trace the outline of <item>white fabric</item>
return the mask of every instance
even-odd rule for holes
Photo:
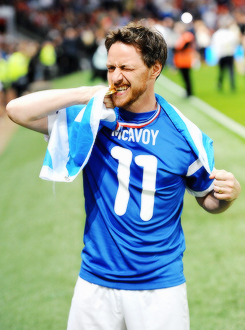
[[[79,277],[75,289],[69,317],[67,330],[162,330],[189,330],[189,314],[186,287],[185,283],[176,287],[154,290],[119,290],[103,287],[87,282]]]
[[[99,129],[99,125],[102,124],[113,130],[116,129],[117,123],[117,118],[114,109],[110,109],[106,108],[103,102],[105,94],[108,90],[108,88],[103,88],[98,91],[85,107],[79,106],[78,107],[74,106],[66,109],[63,109],[54,114],[50,115],[48,119],[49,127],[48,126],[50,136],[47,140],[49,141],[44,161],[40,174],[40,179],[63,182],[72,182],[81,171],[86,164],[89,158]],[[69,131],[68,126],[69,118],[74,115],[71,108],[77,115],[72,121],[73,129]],[[75,146],[72,152],[71,151],[71,146]],[[83,134],[79,134],[81,130]]]

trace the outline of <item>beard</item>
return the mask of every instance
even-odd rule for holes
[[[130,91],[127,96],[118,96],[114,94],[112,97],[113,102],[115,107],[120,107],[126,109],[124,110],[129,110],[129,107],[133,105],[145,92],[147,89],[147,79],[143,79],[140,84],[137,85],[137,87],[132,87],[132,85],[130,85]]]
[[[113,95],[113,100],[114,106],[123,108],[127,110],[127,109],[139,99],[141,95],[143,95],[146,90],[146,86],[143,87],[145,88],[137,88],[137,90],[134,89],[128,96],[124,98],[119,96]]]

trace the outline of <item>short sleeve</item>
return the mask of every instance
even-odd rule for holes
[[[189,165],[188,171],[186,175],[186,189],[190,194],[195,196],[197,197],[201,197],[206,196],[209,192],[213,190],[213,180],[209,179],[210,173],[205,168],[200,160],[201,159],[195,159],[194,153],[192,156],[190,167]]]

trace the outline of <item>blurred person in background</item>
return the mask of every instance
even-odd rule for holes
[[[210,46],[211,38],[211,33],[202,20],[198,20],[194,22],[194,27],[196,42],[196,48],[200,55],[200,59],[202,63],[205,63],[206,55],[206,48]]]
[[[50,40],[45,40],[40,49],[39,58],[41,66],[43,79],[47,81],[53,79],[56,75],[57,71],[57,67],[56,65],[57,61],[57,57],[55,48],[54,43]]]
[[[7,97],[9,100],[21,96],[27,90],[28,84],[28,72],[29,58],[27,52],[27,48],[28,42],[25,40],[17,40],[13,43],[8,43],[8,54],[7,58],[8,68],[8,78],[10,85],[7,91]]]
[[[107,68],[106,64],[107,60],[107,52],[104,43],[103,43],[99,45],[94,54],[92,58],[92,74],[91,81],[94,81],[95,78],[100,78],[104,81],[106,82],[107,80]]]
[[[65,74],[69,74],[74,72],[80,69],[79,59],[80,57],[81,46],[81,42],[78,34],[75,28],[71,27],[69,27],[65,29],[63,40],[61,46],[62,52],[60,60],[60,68],[64,71],[62,72],[65,76]]]
[[[195,37],[193,33],[187,30],[186,24],[181,22],[176,22],[174,28],[177,35],[177,39],[174,48],[174,54],[173,59],[175,67],[179,70],[183,79],[185,85],[186,93],[187,98],[193,94],[193,87],[191,75],[191,71],[194,64],[196,58],[195,41]]]
[[[176,41],[177,36],[174,30],[174,22],[173,18],[169,17],[166,17],[161,20],[158,20],[154,25],[157,30],[162,34],[167,44],[168,48],[168,54],[167,58],[166,65],[171,68],[174,68],[174,64],[173,59],[174,49]]]
[[[97,47],[92,57],[92,72],[91,81],[94,81],[95,78],[100,78],[104,81],[107,81],[107,64],[106,66],[107,60],[107,51],[105,45],[105,33],[104,29],[98,29],[96,32],[96,43]]]
[[[30,43],[28,49],[29,58],[30,58],[28,66],[28,72],[27,74],[28,78],[28,82],[29,86],[33,83],[37,81],[42,79],[42,74],[40,66],[40,50],[41,46],[40,43],[33,41],[31,42]]]
[[[234,27],[234,19],[228,15],[224,15],[219,18],[218,24],[218,28],[213,34],[211,40],[211,46],[218,61],[218,68],[219,70],[218,74],[218,78],[217,85],[219,91],[223,89],[224,76],[227,71],[229,76],[229,81],[231,90],[235,90],[235,62],[234,56],[238,45],[240,44],[241,38],[239,30]]]
[[[208,1],[204,4],[206,5],[203,5],[201,13],[201,18],[205,25],[211,32],[212,33],[216,30],[217,16],[217,4],[213,1]]]
[[[235,8],[234,13],[234,17],[239,28],[241,37],[241,43],[239,47],[239,53],[237,58],[236,59],[236,63],[237,69],[240,74],[245,75],[245,6],[242,6],[238,8]]]
[[[88,23],[88,25],[81,27],[79,34],[82,45],[80,62],[81,64],[81,69],[91,69],[92,67],[92,57],[98,46],[97,41],[97,31],[101,29],[92,28]]]

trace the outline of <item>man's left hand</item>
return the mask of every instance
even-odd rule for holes
[[[214,179],[214,195],[217,199],[222,200],[230,201],[231,202],[238,198],[239,195],[241,191],[241,188],[239,183],[236,179],[233,174],[224,170],[220,170],[214,169],[210,175],[210,179]]]

